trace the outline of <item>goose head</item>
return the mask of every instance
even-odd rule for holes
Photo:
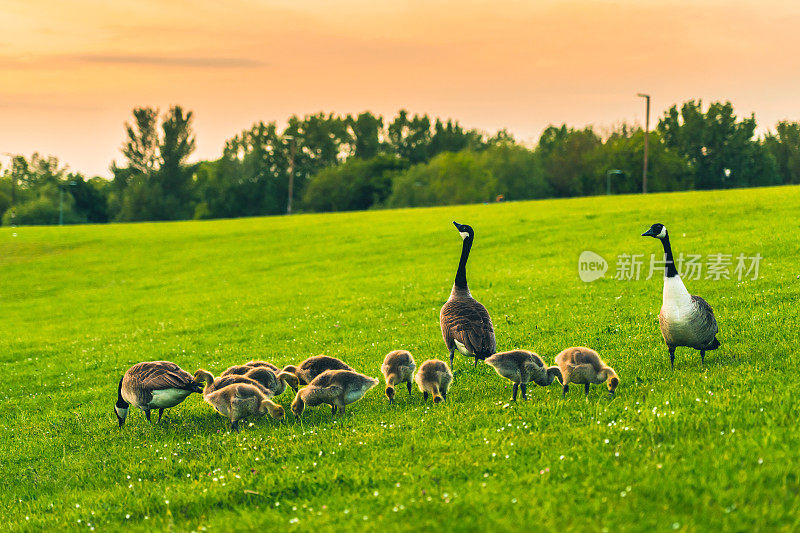
[[[303,391],[298,391],[291,405],[291,410],[294,415],[296,419],[299,419],[304,411],[305,403],[302,397],[303,395]]]
[[[470,239],[474,238],[474,232],[473,228],[468,225],[460,224],[455,221],[453,221],[454,226],[456,227],[460,234],[463,240]]]
[[[393,386],[391,385],[387,385],[385,392],[386,395],[389,400],[389,403],[392,404],[394,400],[395,396],[395,390]]]
[[[657,223],[651,226],[646,232],[641,235],[654,238],[663,239],[667,236],[667,229],[663,224]]]

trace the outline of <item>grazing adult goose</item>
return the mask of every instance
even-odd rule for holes
[[[386,395],[389,400],[389,404],[393,403],[395,395],[395,387],[400,384],[405,382],[410,396],[412,391],[413,373],[416,368],[416,364],[411,353],[405,350],[396,350],[387,354],[381,367],[386,383]]]
[[[607,381],[607,387],[612,396],[619,384],[619,378],[615,371],[604,363],[597,352],[587,347],[571,347],[561,351],[554,360],[561,370],[561,382],[563,386],[563,395],[567,394],[570,383],[584,384],[585,393],[588,397],[590,384],[599,384]]]
[[[138,363],[127,370],[119,382],[118,389],[118,396],[115,406],[115,412],[118,419],[119,427],[123,426],[128,413],[129,405],[133,405],[144,411],[146,418],[150,422],[150,410],[159,409],[159,423],[162,417],[164,409],[176,406],[192,393],[198,393],[202,392],[200,384],[194,380],[193,376],[174,363],[167,361],[152,361]]]
[[[513,383],[512,396],[512,401],[516,401],[518,389],[521,388],[523,399],[527,399],[526,391],[528,382],[533,382],[541,386],[548,386],[557,378],[563,382],[562,374],[558,366],[547,367],[541,357],[536,353],[524,350],[513,350],[494,354],[485,360],[487,364],[491,365],[500,376],[508,379]]]
[[[477,364],[478,359],[485,359],[496,352],[496,343],[493,325],[489,315],[485,307],[471,296],[467,283],[466,270],[466,265],[474,238],[474,229],[467,225],[460,224],[454,221],[453,223],[458,230],[463,240],[461,255],[451,295],[440,311],[440,323],[442,334],[450,356],[450,366],[453,366],[455,349],[469,357],[475,357],[474,368]]]
[[[424,361],[414,377],[419,389],[423,394],[423,400],[427,401],[429,395],[432,395],[434,403],[440,403],[446,399],[453,376],[451,370],[444,361],[434,359]]]
[[[351,367],[339,359],[333,357],[322,355],[309,357],[297,366],[291,365],[286,366],[278,375],[278,378],[283,380],[291,386],[295,392],[302,385],[308,385],[319,375],[328,370],[345,370],[354,371]]]
[[[671,367],[674,371],[675,349],[679,346],[689,347],[700,351],[702,365],[704,362],[705,352],[717,349],[721,345],[717,338],[718,326],[711,306],[701,297],[690,294],[683,284],[674,262],[668,231],[663,224],[656,223],[642,235],[659,239],[662,243],[665,255],[665,272],[661,310],[659,314],[659,321],[661,332],[669,352]]]
[[[292,411],[296,418],[300,417],[306,405],[311,407],[323,404],[331,405],[333,416],[338,410],[343,416],[345,412],[345,406],[359,400],[371,389],[380,382],[376,379],[351,370],[339,370],[327,370],[318,375],[308,385],[299,391],[291,405]]]
[[[245,383],[234,383],[204,395],[204,399],[222,415],[229,418],[232,430],[239,432],[239,421],[250,416],[259,418],[268,412],[272,418],[279,420],[284,419],[284,411],[283,407],[272,402],[268,396],[264,394],[260,388],[254,385]]]

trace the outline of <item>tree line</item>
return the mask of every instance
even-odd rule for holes
[[[320,212],[453,204],[605,194],[609,181],[612,194],[640,192],[645,134],[640,126],[623,124],[602,135],[590,127],[551,126],[545,129],[535,147],[526,147],[503,129],[491,135],[461,126],[458,122],[401,111],[390,121],[369,112],[343,116],[322,113],[291,117],[282,131],[275,122],[259,122],[226,142],[220,159],[188,163],[195,146],[192,112],[175,105],[162,114],[155,108],[136,108],[125,127],[126,140],[121,149],[123,164],[111,163],[112,180],[71,172],[53,156],[15,156],[8,167],[0,169],[0,213],[3,225],[194,219],[272,215],[287,212],[291,187],[294,211]],[[715,102],[706,107],[694,100],[668,108],[649,135],[648,191],[653,192],[699,189],[718,189],[800,183],[800,122],[781,121],[765,136],[757,137],[755,116],[737,118],[731,102]]]

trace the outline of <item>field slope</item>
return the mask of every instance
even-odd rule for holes
[[[800,188],[781,188],[584,199],[204,222],[37,228],[0,228],[0,480],[0,522],[9,530],[250,530],[366,529],[618,531],[798,530],[800,501],[800,379],[798,373],[800,270]],[[456,358],[454,384],[447,402],[435,407],[399,389],[396,405],[388,406],[380,385],[336,421],[325,408],[309,409],[301,422],[262,419],[235,435],[197,394],[166,414],[161,424],[148,424],[135,409],[121,431],[112,412],[119,377],[133,362],[168,358],[191,372],[202,366],[217,374],[230,365],[259,357],[283,365],[322,352],[345,359],[354,367],[377,378],[382,357],[391,349],[408,348],[418,360],[446,357],[437,315],[451,288],[461,244],[451,220],[472,224],[477,234],[468,270],[472,293],[486,305],[495,323],[499,351],[519,347],[535,350],[548,361],[570,344],[594,346],[619,373],[622,382],[614,399],[595,386],[587,401],[577,386],[562,400],[559,385],[532,388],[529,401],[509,405],[510,387],[487,366]],[[638,236],[655,221],[670,227],[675,253],[762,256],[759,279],[705,279],[685,282],[691,291],[708,299],[718,316],[722,348],[707,355],[704,369],[696,351],[679,348],[673,373],[657,325],[662,283],[659,272],[647,281],[650,253],[660,254],[659,242]],[[606,277],[587,284],[578,279],[578,257],[583,250],[595,251],[610,262]],[[619,254],[645,254],[641,280],[613,280]],[[289,407],[290,390],[278,402]]]

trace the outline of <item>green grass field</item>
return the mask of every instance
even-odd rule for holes
[[[0,522],[5,530],[310,530],[482,530],[787,531],[800,529],[800,383],[797,360],[800,283],[800,187],[577,199],[423,209],[200,222],[95,226],[0,228],[0,437],[2,441]],[[307,409],[302,422],[259,419],[236,435],[198,394],[168,412],[161,424],[148,424],[136,408],[121,431],[112,410],[119,376],[135,362],[168,358],[191,372],[202,366],[217,374],[232,364],[259,357],[283,366],[325,352],[376,378],[384,355],[392,349],[408,348],[418,361],[446,357],[437,315],[451,288],[461,245],[453,220],[473,225],[477,234],[468,267],[470,289],[493,316],[499,349],[526,348],[540,353],[550,365],[557,351],[572,345],[591,345],[617,370],[622,382],[613,400],[600,385],[585,399],[578,385],[562,400],[560,386],[530,388],[528,401],[510,405],[510,386],[483,363],[473,371],[470,360],[457,354],[454,382],[446,403],[435,406],[399,388],[396,404],[387,405],[382,383],[338,420],[324,407]],[[655,221],[668,225],[675,253],[761,254],[760,279],[686,280],[689,290],[706,298],[716,310],[722,347],[708,354],[702,369],[698,352],[679,347],[673,372],[657,325],[663,276],[633,282],[613,279],[618,254],[645,254],[645,276],[651,253],[662,254],[658,241],[638,236]],[[597,251],[611,263],[605,278],[585,284],[578,277],[578,255],[585,250]],[[291,389],[276,399],[288,409]]]

